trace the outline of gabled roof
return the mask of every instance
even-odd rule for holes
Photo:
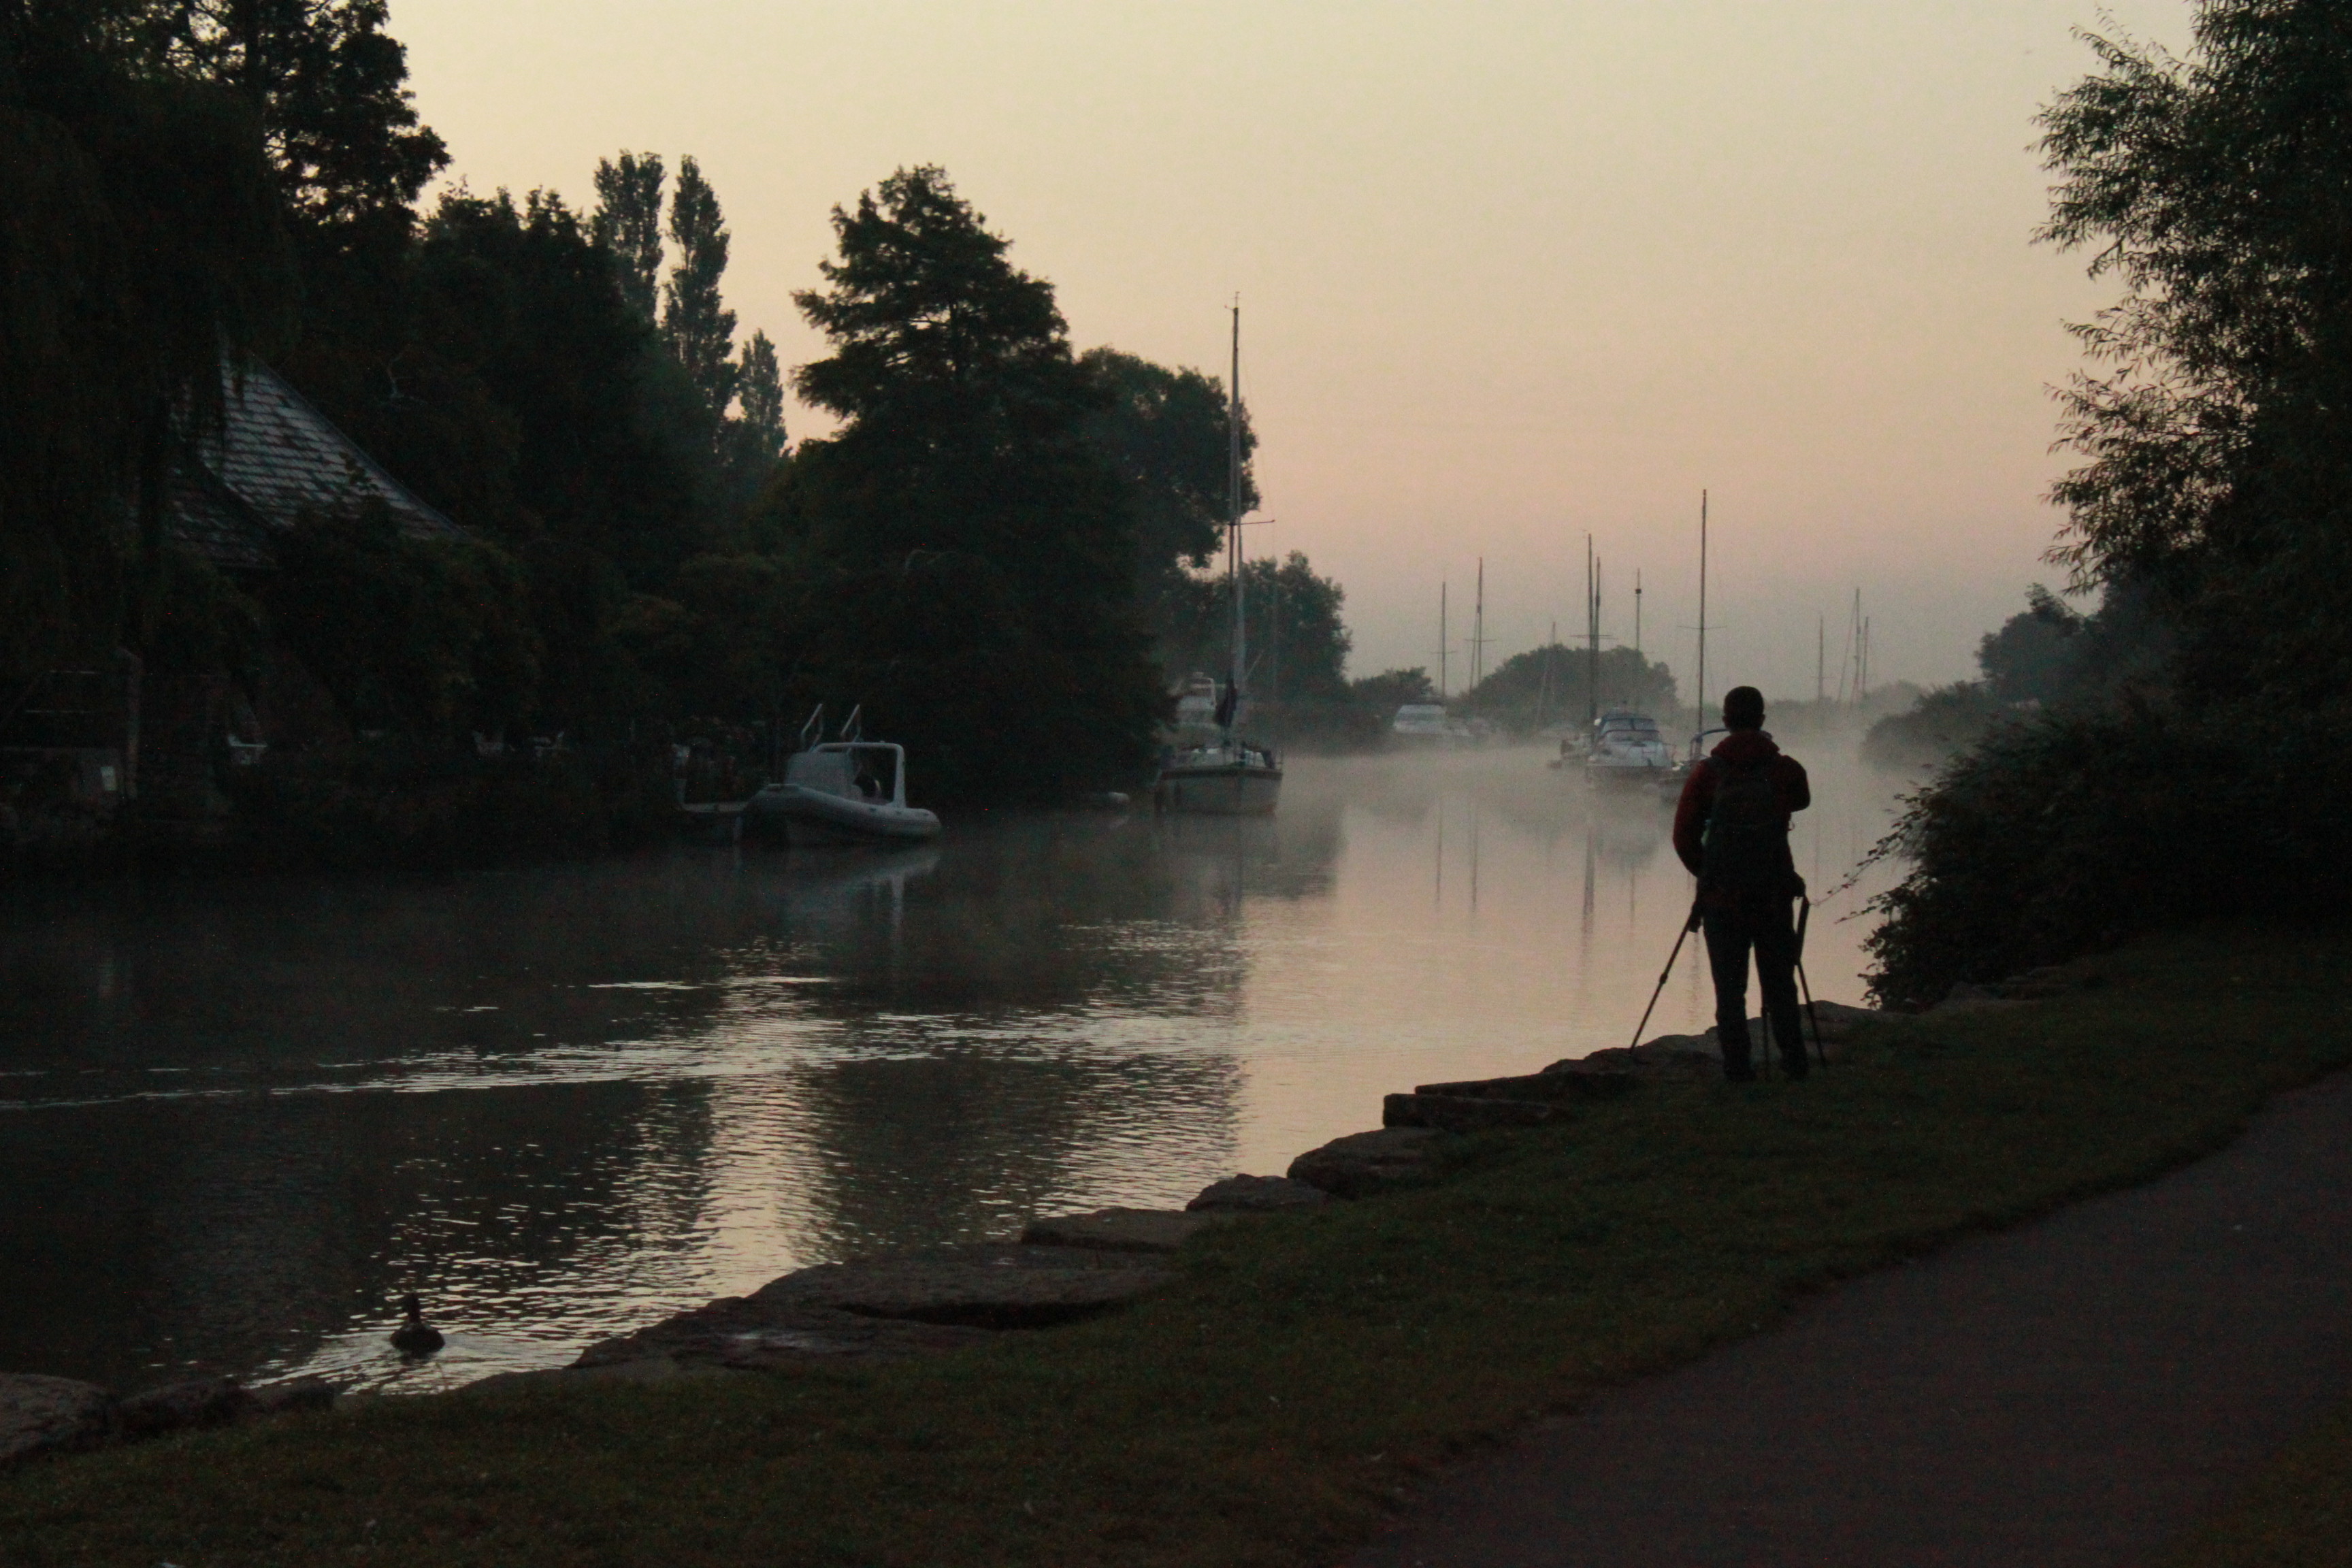
[[[188,460],[173,479],[171,526],[174,540],[226,570],[267,570],[275,566],[274,541],[308,515],[344,513],[379,502],[409,538],[463,538],[463,530],[394,479],[266,364],[248,360],[241,368],[223,364],[225,410],[221,427],[192,444]]]

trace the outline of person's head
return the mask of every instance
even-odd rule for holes
[[[1726,727],[1735,731],[1761,729],[1765,716],[1765,703],[1760,690],[1751,686],[1738,686],[1727,691],[1723,701],[1722,717]]]

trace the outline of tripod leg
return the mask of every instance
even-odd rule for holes
[[[1797,952],[1795,968],[1800,984],[1807,1018],[1811,1022],[1816,1061],[1825,1069],[1827,1065],[1825,1047],[1822,1036],[1817,1009],[1814,1005],[1802,960],[1804,941],[1810,915],[1811,902],[1809,896],[1800,894],[1801,903],[1797,924]]]
[[[1695,900],[1690,917],[1685,920],[1647,1006],[1636,1029],[1629,1047],[1638,1047],[1659,998],[1675,965],[1682,947],[1696,921],[1697,906]]]

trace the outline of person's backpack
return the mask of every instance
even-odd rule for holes
[[[1772,777],[1772,758],[1734,764],[1716,756],[1706,763],[1716,773],[1714,798],[1703,841],[1702,887],[1730,892],[1771,892],[1787,879],[1786,824]]]

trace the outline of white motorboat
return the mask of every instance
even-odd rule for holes
[[[1464,743],[1467,737],[1460,726],[1449,719],[1446,707],[1441,703],[1409,703],[1400,707],[1392,719],[1390,732],[1392,742],[1410,747],[1451,747]]]
[[[1595,784],[1613,786],[1642,785],[1655,787],[1675,775],[1675,758],[1653,718],[1627,709],[1610,709],[1594,721],[1592,739],[1583,759],[1586,777]]]
[[[793,846],[904,843],[937,838],[941,823],[932,811],[906,804],[905,752],[899,744],[858,739],[856,712],[844,727],[844,739],[830,742],[817,742],[822,708],[803,731],[804,745],[787,760],[784,779],[763,786],[748,803],[749,812],[781,818]]]

